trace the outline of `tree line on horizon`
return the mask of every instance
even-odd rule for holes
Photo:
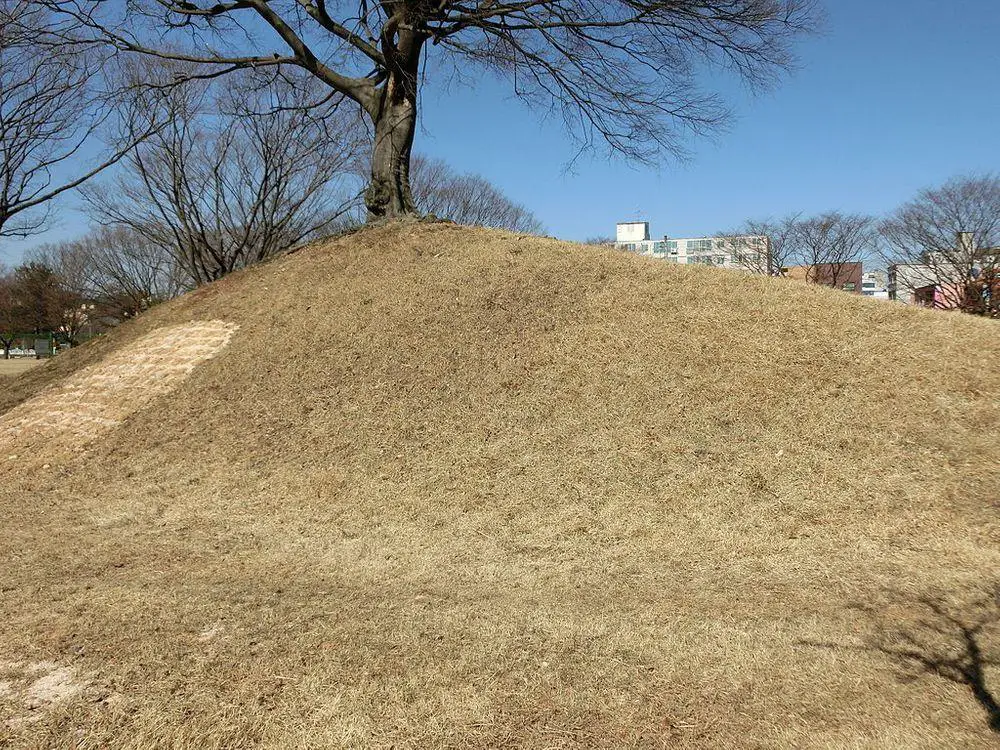
[[[806,281],[818,281],[821,272],[825,282],[837,288],[853,264],[875,261],[886,268],[919,267],[912,280],[901,279],[899,283],[911,285],[908,291],[931,284],[938,288],[941,306],[990,317],[1000,317],[1000,176],[993,174],[954,177],[941,186],[921,189],[916,196],[887,215],[847,214],[835,211],[809,217],[798,214],[744,222],[739,228],[720,235],[731,239],[738,254],[750,271],[773,274],[794,264],[806,268]],[[741,236],[767,236],[769,240],[766,257],[739,250]]]
[[[35,249],[26,265],[45,266],[73,296],[103,302],[109,318],[120,319],[183,290],[276,255],[303,242],[372,220],[425,213],[468,223],[540,233],[539,220],[480,176],[456,174],[446,163],[415,154],[419,90],[436,79],[468,83],[489,74],[509,83],[515,96],[544,116],[555,115],[580,151],[598,151],[641,162],[685,153],[687,137],[716,130],[729,116],[721,97],[704,88],[706,71],[727,71],[753,90],[771,85],[794,64],[793,42],[817,28],[822,17],[814,0],[534,0],[528,3],[427,3],[422,0],[328,3],[321,0],[238,0],[231,2],[144,0],[110,3],[93,0],[0,0],[0,237],[30,237],[46,229],[56,200],[77,190],[96,228],[84,237]],[[815,261],[864,246],[877,231],[871,218],[834,213],[811,219],[792,217],[754,224],[773,237],[772,247],[794,247]],[[17,273],[4,276],[17,289]]]
[[[328,200],[331,187],[314,178],[331,163],[317,161],[317,168],[278,210],[263,211],[247,204],[247,198],[276,206],[282,199],[268,174],[278,173],[286,181],[293,170],[277,171],[272,164],[253,173],[250,159],[228,147],[217,151],[202,148],[193,155],[167,147],[156,154],[147,142],[125,158],[136,168],[120,172],[114,182],[94,184],[82,191],[95,227],[78,238],[35,246],[17,268],[6,270],[0,262],[0,346],[5,360],[17,340],[55,332],[69,346],[201,285],[285,252],[302,243],[358,228],[356,195]],[[544,228],[534,215],[479,175],[458,173],[442,160],[417,156],[414,160],[414,192],[428,213],[458,217],[459,222],[540,235]]]
[[[881,268],[916,267],[920,270],[899,282],[912,293],[919,286],[934,285],[940,291],[934,305],[990,317],[1000,317],[1000,175],[989,173],[954,177],[942,185],[922,189],[914,197],[885,216],[831,211],[809,216],[800,213],[744,221],[740,226],[717,234],[738,265],[751,272],[763,275],[782,275],[784,269],[797,266],[803,270],[805,280],[838,288],[848,281],[857,264],[877,263]],[[599,236],[587,239],[586,244],[614,246],[616,238]],[[757,239],[767,237],[766,249],[763,253]]]

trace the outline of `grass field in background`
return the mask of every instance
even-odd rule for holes
[[[0,377],[5,376],[15,376],[29,370],[45,361],[32,358],[20,358],[18,359],[4,360],[0,358]]]

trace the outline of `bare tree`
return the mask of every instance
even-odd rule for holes
[[[957,177],[939,188],[922,190],[915,199],[903,205],[879,225],[885,241],[883,256],[890,268],[896,267],[895,283],[910,293],[929,286],[935,289],[931,303],[939,307],[988,313],[993,304],[992,299],[983,300],[983,289],[991,289],[993,285],[982,280],[997,277],[1000,267],[1000,175]]]
[[[746,270],[763,275],[781,275],[783,269],[793,264],[795,260],[796,246],[795,240],[799,225],[800,214],[793,214],[780,219],[747,220],[743,225],[735,230],[723,233],[719,237],[726,242],[727,248],[732,252],[735,262]],[[759,238],[766,238],[765,246],[761,247]]]
[[[74,248],[73,243],[59,243],[54,245],[44,245],[34,248],[26,255],[26,259],[33,265],[50,271],[58,290],[49,292],[55,302],[52,312],[52,320],[66,337],[71,344],[76,344],[80,334],[88,321],[88,309],[87,304],[90,298],[89,278],[90,270],[86,257]]]
[[[12,273],[0,267],[0,345],[3,349],[3,358],[7,361],[10,357],[10,351],[18,333],[24,329],[22,311],[18,303],[14,278]]]
[[[7,301],[9,305],[8,314],[13,325],[10,333],[20,333],[43,334],[56,332],[62,327],[65,308],[74,304],[74,300],[67,293],[53,269],[41,263],[30,261],[17,267],[8,277],[9,286],[5,293],[10,295]]]
[[[133,231],[123,227],[99,227],[82,238],[40,246],[29,254],[30,259],[53,269],[65,290],[80,302],[83,308],[75,306],[65,314],[64,329],[78,331],[85,326],[92,329],[97,319],[114,322],[132,317],[154,305],[178,295],[187,288],[184,274],[168,251]]]
[[[284,251],[349,219],[358,202],[358,192],[348,190],[357,130],[347,120],[348,114],[337,109],[319,110],[302,104],[303,91],[272,82],[261,89],[253,82],[242,81],[245,85],[229,87],[221,100],[212,99],[213,91],[205,86],[157,90],[151,95],[138,94],[153,113],[150,118],[167,124],[130,152],[115,181],[87,186],[83,192],[93,217],[103,224],[127,228],[133,235],[168,251],[194,284],[205,283]]]
[[[794,254],[806,268],[806,280],[813,283],[819,283],[840,289],[848,281],[857,264],[861,263],[875,251],[877,240],[874,220],[868,216],[832,212],[797,221],[791,236]]]
[[[399,216],[417,211],[410,185],[410,161],[416,126],[420,82],[449,62],[462,77],[472,68],[507,79],[520,99],[558,114],[582,149],[603,142],[612,152],[652,161],[660,151],[682,152],[685,132],[703,133],[717,127],[727,115],[719,99],[699,88],[702,65],[726,69],[754,88],[768,84],[791,63],[790,41],[814,25],[813,0],[531,0],[524,2],[484,2],[388,0],[335,3],[317,0],[132,0],[120,4],[87,0],[45,0],[45,5],[70,16],[116,50],[206,66],[197,76],[219,76],[243,68],[298,70],[323,82],[333,94],[355,101],[372,126],[371,180],[365,198],[370,217]]]
[[[87,284],[92,298],[104,315],[120,320],[134,316],[154,305],[177,296],[190,287],[184,273],[168,249],[125,227],[100,227],[75,243],[78,250],[86,260],[88,271]]]
[[[26,237],[45,229],[52,200],[81,184],[121,159],[132,143],[111,150],[110,156],[96,165],[84,166],[83,148],[107,121],[111,110],[101,104],[98,83],[103,65],[93,47],[75,33],[81,25],[50,13],[41,3],[18,0],[0,0],[0,237]]]
[[[411,166],[411,187],[415,204],[422,212],[449,219],[456,223],[506,229],[531,234],[540,234],[544,231],[541,222],[525,207],[511,200],[481,175],[456,173],[445,161],[417,155],[413,158]]]

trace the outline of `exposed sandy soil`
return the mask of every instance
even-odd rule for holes
[[[81,446],[101,433],[119,425],[122,421],[157,397],[170,392],[202,362],[215,355],[225,347],[238,326],[222,321],[202,321],[157,329],[100,361],[63,379],[0,416],[0,452],[17,452],[27,445],[44,446],[45,452],[58,445],[64,447]]]
[[[75,668],[46,661],[32,663],[24,662],[0,663],[0,698],[0,724],[8,730],[17,730],[25,725],[43,720],[48,711],[64,705],[81,694],[87,687],[86,681],[78,674]]]
[[[908,308],[790,282],[684,267],[554,241],[441,225],[405,225],[374,230],[305,250],[199,290],[11,382],[0,394],[0,422],[20,426],[23,446],[0,459],[0,664],[53,664],[53,682],[80,687],[29,709],[30,675],[0,670],[0,746],[129,748],[370,747],[986,748],[998,745],[989,703],[1000,691],[1000,444],[1000,330],[995,322]],[[165,387],[133,400],[156,366],[109,398],[94,377],[184,327],[225,323],[199,360]],[[86,398],[59,401],[64,416],[93,401],[102,430],[50,418],[31,441],[22,418],[31,399],[62,393],[91,382]]]

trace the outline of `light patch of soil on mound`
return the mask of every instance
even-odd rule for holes
[[[154,331],[135,342],[133,346],[115,353],[100,363],[86,368],[52,388],[15,407],[0,418],[0,450],[14,450],[18,444],[31,444],[43,441],[47,444],[79,445],[114,427],[157,397],[172,391],[201,363],[213,357],[227,345],[238,326],[221,320],[194,322]]]
[[[8,727],[12,728],[41,719],[44,710],[66,702],[78,695],[87,687],[86,681],[82,679],[75,668],[48,661],[30,663],[16,662],[0,665],[0,673],[5,677],[0,682],[0,716]]]

